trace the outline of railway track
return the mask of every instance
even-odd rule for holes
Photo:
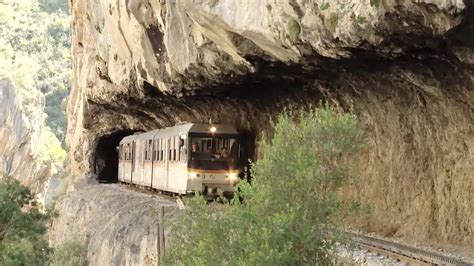
[[[437,253],[414,247],[381,239],[348,232],[347,234],[352,241],[363,249],[383,255],[409,265],[449,265],[472,266],[474,265],[473,263],[456,258],[443,255]]]

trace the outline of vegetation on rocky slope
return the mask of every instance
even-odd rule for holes
[[[63,104],[65,97],[69,94],[71,70],[70,35],[70,19],[66,0],[4,0],[0,4],[0,80],[7,78],[13,82],[17,97],[21,104],[22,112],[26,117],[25,121],[34,134],[38,134],[39,143],[33,147],[31,152],[40,167],[51,168],[51,173],[56,173],[62,166],[66,153],[62,146],[62,141],[64,140],[66,119]]]
[[[229,205],[208,205],[202,197],[198,196],[188,202],[188,206],[180,219],[179,223],[174,223],[170,241],[172,246],[167,252],[167,259],[170,264],[199,265],[261,265],[328,264],[332,259],[331,253],[334,247],[337,234],[327,235],[328,229],[336,228],[347,214],[353,213],[360,205],[341,201],[337,194],[340,187],[354,178],[354,174],[351,170],[350,158],[360,153],[365,147],[365,140],[358,126],[354,115],[338,112],[331,108],[324,107],[299,116],[295,119],[289,114],[281,115],[275,125],[275,134],[270,143],[262,143],[264,158],[253,164],[253,178],[251,182],[242,182],[239,186],[239,192]]]
[[[62,104],[70,89],[71,64],[70,41],[70,19],[67,8],[67,2],[63,0],[4,0],[0,4],[0,78],[10,78],[14,83],[22,100],[23,107],[27,115],[37,110],[38,102],[43,105],[46,113],[44,117],[46,124],[57,137],[62,141],[65,133],[65,111]]]
[[[0,183],[0,265],[42,265],[48,260],[50,251],[46,235],[47,225],[50,215],[46,213],[41,212],[36,201],[27,188],[23,186],[16,180],[10,177],[3,177]]]
[[[0,180],[0,265],[48,265],[49,261],[53,265],[73,265],[77,266],[86,265],[86,249],[84,244],[80,241],[75,239],[65,242],[56,249],[49,248],[47,234],[48,223],[53,213],[42,209],[30,191],[17,180],[10,177],[2,177]]]

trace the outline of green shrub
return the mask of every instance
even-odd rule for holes
[[[22,186],[18,181],[10,177],[4,177],[0,179],[0,265],[43,265],[47,263],[50,251],[46,237],[47,227],[47,223],[50,217],[50,213],[44,213],[40,211],[34,198],[26,187]]]
[[[378,8],[380,4],[380,0],[370,0],[370,6]]]
[[[65,242],[61,245],[55,250],[51,260],[51,266],[78,266],[87,265],[87,247],[83,242],[76,238],[72,238],[71,240]]]
[[[339,15],[337,13],[333,12],[330,14],[329,23],[329,27],[333,33],[334,32],[335,32],[338,22],[339,18]]]
[[[170,264],[199,265],[326,265],[333,262],[332,252],[338,235],[334,228],[338,228],[342,216],[346,215],[345,206],[338,198],[339,188],[354,177],[351,168],[351,158],[358,155],[365,147],[365,141],[359,129],[354,115],[338,112],[328,106],[324,106],[300,115],[282,114],[274,125],[275,133],[271,143],[262,143],[264,158],[253,164],[253,177],[251,184],[244,181],[239,184],[239,192],[228,205],[209,204],[199,195],[187,201],[187,207],[179,217],[179,222],[174,221],[170,240],[171,245],[166,254],[166,262]],[[337,234],[327,234],[330,230]]]
[[[301,29],[300,25],[294,18],[290,18],[288,22],[287,21],[286,30],[287,38],[292,42],[290,43],[294,43],[299,40]]]
[[[356,22],[359,24],[363,24],[367,22],[367,21],[366,17],[358,15],[356,18]]]
[[[320,8],[321,11],[327,10],[330,6],[330,3],[328,2],[324,3],[323,3]]]

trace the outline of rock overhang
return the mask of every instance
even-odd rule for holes
[[[471,1],[358,1],[354,12],[339,16],[342,0],[327,8],[322,1],[217,1],[214,7],[206,1],[128,1],[115,2],[103,0],[98,9],[93,1],[73,1],[75,72],[73,93],[69,101],[69,125],[68,142],[73,154],[71,163],[74,174],[88,174],[93,172],[97,146],[101,139],[121,131],[146,131],[185,121],[206,123],[210,121],[229,123],[257,138],[271,133],[270,121],[285,108],[303,108],[322,100],[357,113],[361,126],[374,143],[374,148],[366,157],[364,174],[369,180],[366,187],[352,190],[347,195],[363,189],[365,197],[378,204],[376,222],[366,221],[365,227],[387,234],[411,235],[418,239],[431,237],[436,227],[444,241],[459,240],[471,244],[464,233],[453,233],[459,228],[470,228],[469,221],[472,211],[464,208],[473,202],[461,199],[472,182],[467,178],[472,171],[471,151],[473,94],[473,7]],[[293,42],[286,36],[287,24],[292,18],[300,25],[299,39]],[[406,208],[410,203],[419,206],[417,218]],[[449,232],[443,229],[444,223],[449,223]]]

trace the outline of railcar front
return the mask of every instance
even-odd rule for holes
[[[232,195],[235,190],[235,185],[239,182],[242,171],[242,165],[239,164],[241,153],[240,136],[236,130],[230,126],[224,125],[216,125],[212,126],[206,125],[197,125],[190,130],[188,140],[189,149],[188,172],[188,191],[199,191],[206,196],[214,196],[222,194],[227,195]]]

